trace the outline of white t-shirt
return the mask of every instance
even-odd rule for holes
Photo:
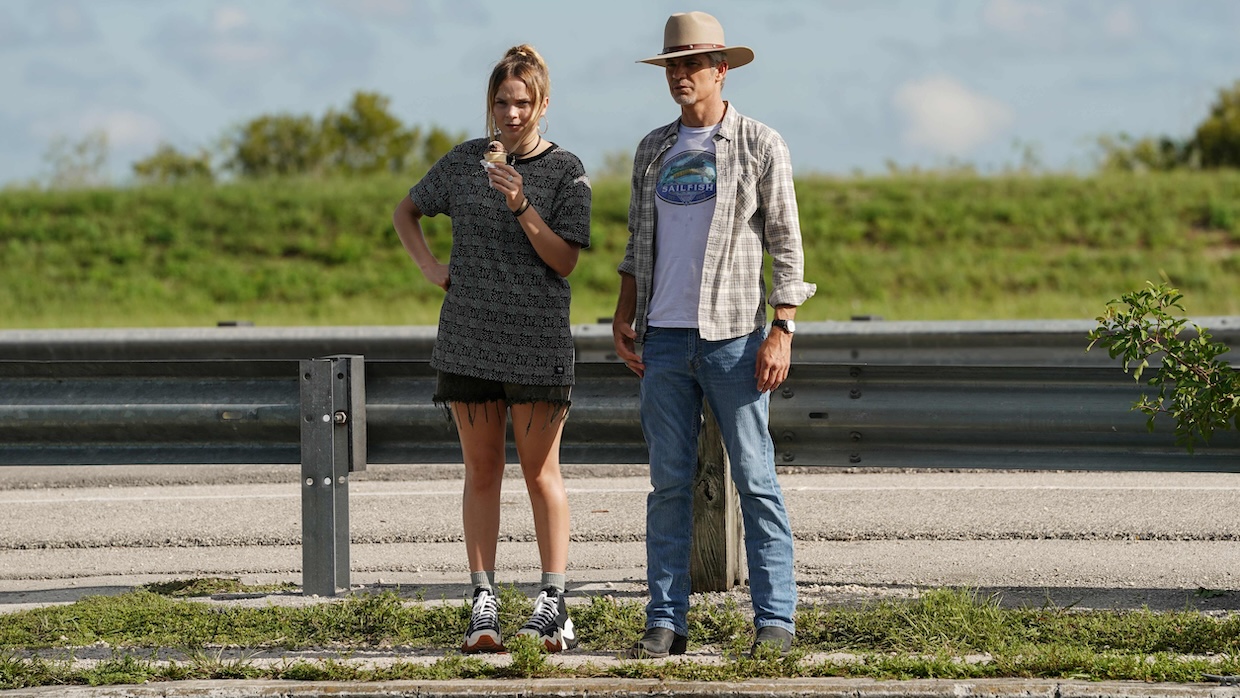
[[[653,327],[696,328],[703,266],[709,230],[716,203],[716,151],[713,137],[719,130],[720,124],[706,127],[687,127],[682,124],[679,128],[678,140],[666,154],[658,175],[655,195],[656,217],[654,268],[652,293],[647,323]]]

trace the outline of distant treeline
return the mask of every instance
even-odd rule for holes
[[[1184,292],[1192,315],[1240,314],[1240,172],[1220,171],[1091,176],[905,176],[843,179],[801,178],[796,182],[807,258],[806,277],[820,288],[797,318],[845,320],[858,314],[904,320],[1096,317],[1110,298],[1164,278]],[[16,190],[0,192],[0,322],[5,327],[66,327],[203,325],[222,320],[249,320],[268,325],[341,324],[434,324],[442,293],[423,279],[391,230],[390,213],[412,182],[411,177],[381,174],[365,177],[256,179],[209,185],[180,185],[58,191]],[[623,179],[604,179],[595,184],[591,246],[572,275],[574,323],[592,322],[611,315],[627,230],[628,185]],[[450,246],[449,220],[425,219],[433,248],[445,260]]]
[[[356,92],[344,110],[330,109],[322,116],[287,114],[262,115],[229,130],[212,149],[204,148],[195,153],[182,152],[165,143],[154,154],[132,165],[138,181],[163,183],[228,175],[244,178],[296,175],[328,176],[410,172],[428,166],[467,136],[435,127],[427,129],[403,124],[391,111],[389,98],[374,92]],[[1220,91],[1206,116],[1188,137],[1170,135],[1135,137],[1125,134],[1098,138],[1101,171],[1165,171],[1189,169],[1240,168],[1240,81]],[[603,169],[613,172],[622,167],[622,154],[609,154]]]
[[[1098,139],[1103,152],[1102,169],[1114,171],[1165,171],[1189,169],[1240,169],[1240,80],[1231,86],[1220,89],[1206,116],[1188,137],[1177,137],[1172,135],[1136,137],[1126,134]]]
[[[354,176],[387,173],[405,173],[425,168],[466,138],[466,134],[433,127],[428,129],[406,125],[390,111],[390,98],[373,92],[356,92],[344,110],[330,109],[321,117],[304,114],[263,115],[243,123],[227,132],[213,149],[204,147],[195,152],[183,152],[168,144],[161,144],[151,156],[134,163],[133,170],[140,183],[171,183],[189,180],[214,179],[224,174],[242,178],[260,178],[290,176]]]

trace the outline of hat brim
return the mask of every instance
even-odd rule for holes
[[[738,68],[751,62],[754,58],[754,53],[749,47],[741,46],[733,46],[719,49],[694,49],[662,54],[649,58],[639,60],[639,62],[665,67],[668,60],[685,56],[716,52],[721,52],[725,54],[729,68]]]

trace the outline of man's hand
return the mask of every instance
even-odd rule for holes
[[[636,353],[635,342],[636,333],[631,324],[617,318],[612,323],[614,345],[618,357],[624,361],[625,365],[639,377],[644,376],[644,365],[640,355]]]
[[[768,336],[760,347],[757,355],[755,376],[758,390],[762,392],[770,392],[779,387],[787,378],[791,362],[791,349],[792,335],[778,328],[772,327]]]

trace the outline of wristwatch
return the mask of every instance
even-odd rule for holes
[[[775,319],[771,323],[773,327],[778,327],[790,335],[795,334],[796,330],[795,320]]]

